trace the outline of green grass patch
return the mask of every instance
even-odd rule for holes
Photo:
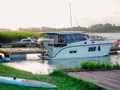
[[[14,75],[18,78],[23,78],[28,79],[41,81],[46,82],[57,85],[58,88],[56,89],[52,89],[38,88],[28,87],[18,86],[12,85],[0,84],[0,90],[106,90],[98,86],[93,83],[89,82],[74,78],[70,76],[69,76],[64,72],[62,71],[64,70],[56,70],[52,73],[48,75],[36,75],[29,72],[24,71],[15,69],[7,66],[5,66],[2,64],[0,64],[0,75],[3,76],[14,76]]]

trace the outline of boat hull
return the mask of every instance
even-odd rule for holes
[[[1,59],[0,57],[0,62],[9,62],[10,60],[10,59],[6,57],[2,57]]]
[[[55,85],[43,82],[36,81],[32,80],[22,79],[18,79],[17,77],[17,79],[9,77],[6,77],[0,76],[0,83],[10,84],[22,86],[34,87],[47,88],[57,88],[57,86],[55,86]]]
[[[89,57],[90,57],[105,56],[109,54],[111,46],[112,46],[112,43],[107,43],[103,44],[99,44],[87,45],[82,45],[68,46],[62,48],[56,52],[52,51],[51,52],[51,56],[43,56],[43,59],[65,59],[74,58]]]

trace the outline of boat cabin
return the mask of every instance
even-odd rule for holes
[[[67,44],[70,44],[75,42],[83,41],[86,40],[88,38],[88,35],[85,34],[83,34],[79,32],[53,32],[53,33],[50,32],[50,33],[45,33],[46,35],[48,35],[48,38],[49,36],[52,37],[52,39],[54,39],[54,42],[53,43],[48,43],[48,46],[54,46],[54,47],[63,47],[63,46],[66,46]],[[47,36],[46,37],[47,37]]]

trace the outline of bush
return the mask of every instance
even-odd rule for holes
[[[90,62],[86,61],[88,62],[82,62],[80,65],[82,70],[83,69],[97,69],[101,70],[110,69],[120,69],[120,65],[117,63],[118,64],[113,65],[110,63],[96,63]]]
[[[90,62],[86,61],[88,62],[82,62],[81,65],[81,69],[96,69],[96,64],[91,62]]]
[[[120,69],[120,64],[117,63],[113,65],[113,68],[116,69]]]

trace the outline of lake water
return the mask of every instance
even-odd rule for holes
[[[33,73],[34,74],[48,74],[54,70],[54,69],[59,68],[70,68],[79,67],[81,62],[86,61],[97,62],[112,63],[112,64],[119,63],[120,65],[120,54],[114,55],[110,55],[102,57],[85,58],[73,59],[56,60],[42,60],[38,59],[37,55],[33,55],[31,54],[27,56],[31,58],[32,59],[20,60],[15,60],[14,62],[4,63],[6,65],[22,70],[28,71]],[[106,33],[102,34],[102,33],[100,34],[96,33],[96,34],[101,36],[106,37],[112,42],[115,42],[116,40],[116,39],[120,38],[120,36],[119,38],[120,33]]]

